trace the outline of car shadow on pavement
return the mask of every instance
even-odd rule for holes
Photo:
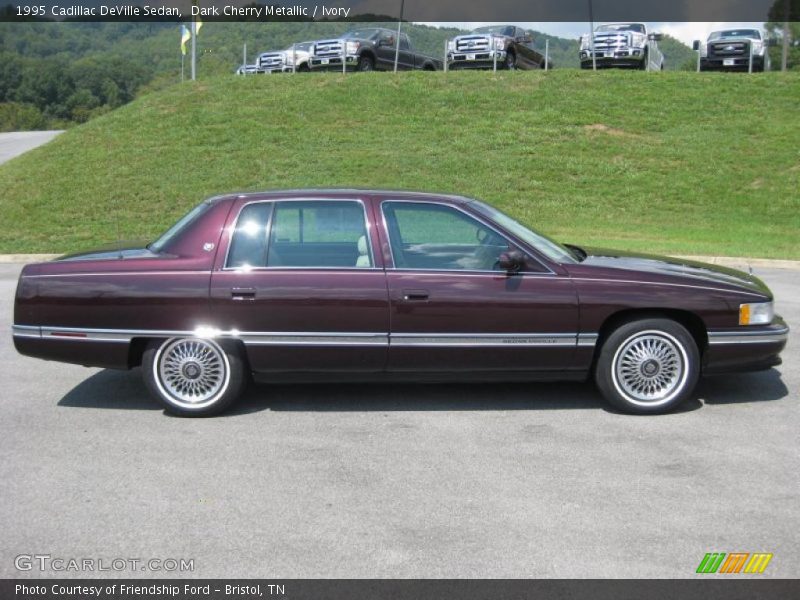
[[[787,396],[789,391],[781,377],[780,372],[775,369],[760,372],[732,374],[708,377],[701,379],[696,390],[695,396],[700,398],[706,403],[712,405],[718,405],[779,400]]]
[[[250,386],[244,396],[221,416],[233,416],[268,410],[279,411],[335,412],[378,411],[469,411],[597,409],[618,413],[604,401],[592,383],[570,382],[566,383],[481,383],[477,384],[365,383],[309,384],[256,384]],[[103,370],[87,378],[67,393],[57,404],[63,407],[135,410],[161,410],[160,406],[149,394],[142,380],[139,368],[132,371]],[[689,412],[701,408],[703,404],[719,405],[779,400],[789,393],[777,369],[762,372],[701,379],[694,397],[672,412]]]

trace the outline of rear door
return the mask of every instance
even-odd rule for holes
[[[388,301],[384,272],[373,248],[373,234],[363,199],[355,197],[351,199],[297,198],[250,201],[243,199],[234,207],[224,238],[228,239],[227,250],[220,251],[211,280],[211,312],[215,326],[240,338],[246,346],[253,371],[332,371],[379,372],[385,367],[388,341]]]
[[[522,249],[492,225],[456,205],[438,202],[387,198],[380,203],[384,226],[382,233],[391,311],[391,331],[388,368],[392,371],[559,371],[572,367],[577,340],[578,320],[577,296],[567,274],[555,273],[530,255],[522,272],[511,276],[499,269],[498,262],[501,253]]]

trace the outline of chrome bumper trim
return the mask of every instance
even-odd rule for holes
[[[762,330],[750,331],[734,331],[708,332],[709,344],[714,345],[743,344],[774,343],[784,341],[788,339],[789,327],[782,327],[766,331]]]

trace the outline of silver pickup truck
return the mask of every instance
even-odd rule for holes
[[[259,73],[290,72],[294,70],[302,72],[309,71],[309,61],[311,50],[312,42],[301,42],[280,51],[263,53],[258,56],[257,63]]]
[[[746,71],[750,70],[751,51],[752,53],[752,70],[761,72],[770,70],[770,58],[766,47],[772,44],[771,40],[765,40],[759,30],[747,28],[716,31],[711,33],[705,43],[695,40],[693,49],[700,52],[700,63],[699,67],[701,71],[720,70],[732,70]]]
[[[588,35],[581,36],[579,54],[582,69],[592,69],[595,63],[598,68],[623,67],[657,71],[664,69],[664,57],[656,43],[662,39],[662,34],[649,32],[645,23],[607,23],[595,28],[593,38]]]

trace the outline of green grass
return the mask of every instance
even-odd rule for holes
[[[800,73],[726,74],[555,71],[496,74],[484,72],[286,76],[237,78],[230,76],[176,86],[145,96],[118,110],[70,130],[50,144],[0,166],[0,252],[62,252],[118,238],[153,238],[203,197],[222,192],[289,187],[356,186],[453,192],[483,198],[528,224],[567,242],[656,252],[800,259]]]

